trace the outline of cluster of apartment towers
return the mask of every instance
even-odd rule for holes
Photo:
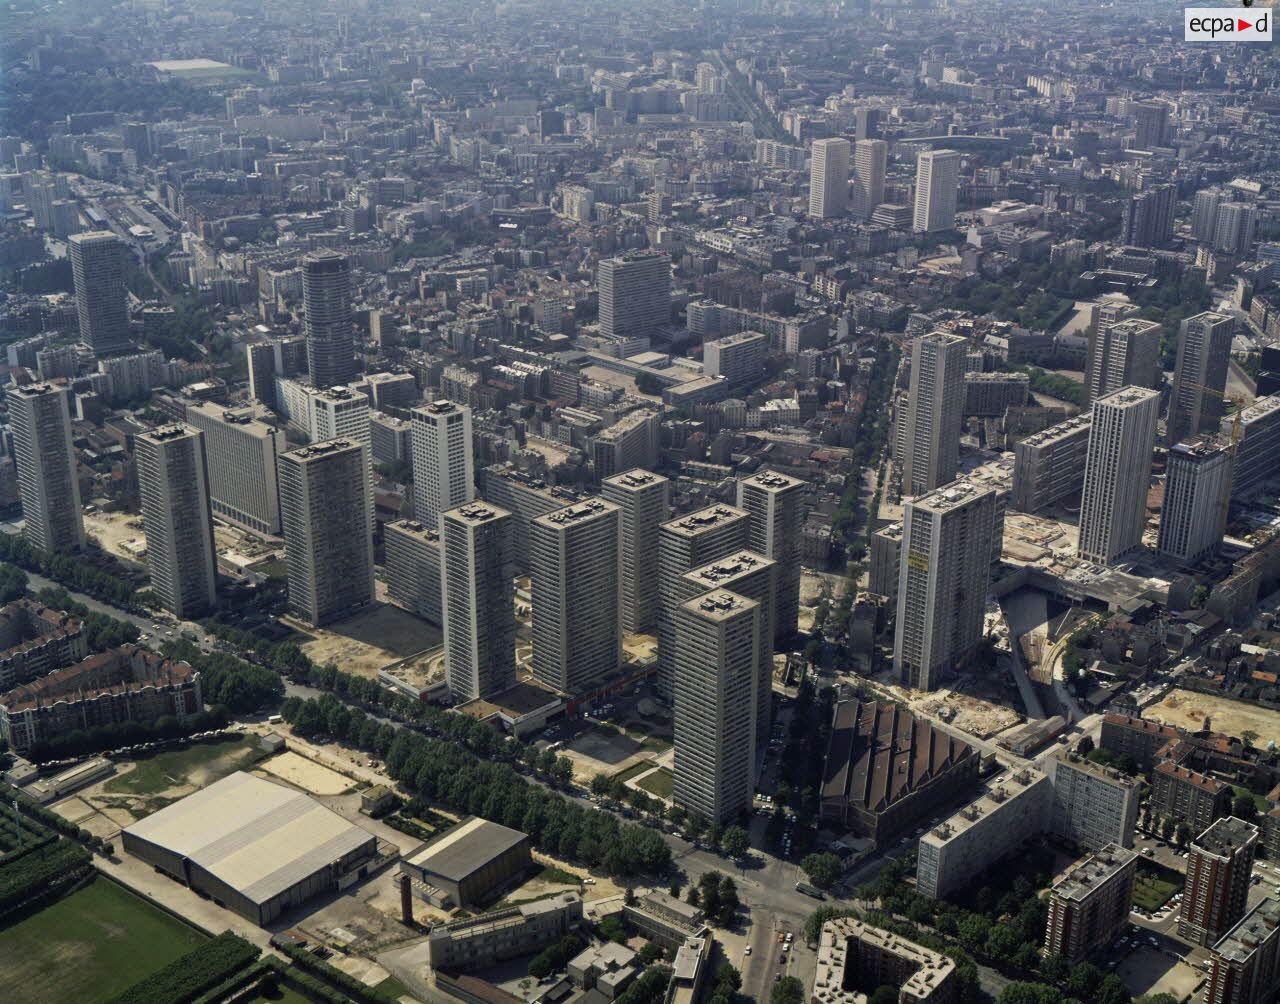
[[[1005,506],[1029,512],[1080,495],[1078,557],[1096,565],[1110,565],[1141,546],[1160,410],[1160,325],[1131,316],[1129,305],[1106,305],[1094,323],[1086,374],[1090,411],[1017,444],[1011,498],[1003,498],[996,488],[956,477],[969,341],[957,334],[936,331],[912,342],[910,381],[906,404],[896,415],[893,446],[904,501],[902,522],[882,529],[873,539],[873,566],[878,548],[890,553],[888,577],[896,587],[895,666],[904,684],[928,691],[972,655],[981,641],[990,563],[983,556],[999,559]],[[1182,565],[1196,562],[1220,543],[1224,534],[1235,454],[1230,435],[1219,436],[1234,319],[1208,311],[1182,321],[1166,425],[1167,467],[1158,549]]]
[[[533,649],[529,667],[537,683],[567,697],[591,697],[623,679],[623,632],[649,632],[658,635],[658,691],[675,709],[676,800],[711,819],[729,819],[751,803],[759,749],[768,735],[774,642],[795,632],[798,612],[803,481],[767,470],[738,481],[736,505],[719,504],[672,520],[668,479],[638,468],[605,479],[601,494],[546,506],[540,514],[516,513],[475,497],[470,410],[442,400],[412,410],[415,505],[411,573],[429,590],[438,582],[448,686],[455,702],[496,697],[516,685],[514,576],[527,572],[531,579]],[[282,452],[276,470],[291,613],[318,626],[349,616],[374,600],[373,510],[369,445],[356,438],[337,438]],[[200,617],[216,603],[216,567],[205,431],[190,424],[175,423],[137,434],[135,448],[152,590],[179,617]],[[66,388],[39,382],[7,391],[28,542],[45,552],[79,552],[85,541]],[[388,554],[402,545],[404,520],[389,530]]]

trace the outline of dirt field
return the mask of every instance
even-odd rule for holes
[[[372,678],[381,669],[390,664],[441,645],[442,634],[439,629],[391,604],[379,603],[360,614],[324,628],[309,628],[288,618],[281,619],[307,639],[301,643],[302,650],[317,664],[335,662],[345,671]]]
[[[940,690],[917,702],[911,706],[929,714],[936,715],[945,707],[954,710],[956,716],[950,721],[954,726],[979,738],[988,738],[1022,721],[1024,717],[1015,710],[955,692]]]
[[[642,736],[635,736],[607,727],[593,727],[565,745],[559,752],[573,761],[575,774],[579,780],[586,781],[598,773],[614,774],[651,759],[669,744],[661,741],[650,741]]]
[[[137,564],[145,561],[146,538],[142,530],[142,521],[140,516],[134,514],[98,512],[84,516],[85,532],[99,541],[104,550],[127,561]]]
[[[351,780],[336,772],[312,761],[292,751],[285,751],[259,764],[261,770],[316,795],[324,796],[341,794],[352,786]]]
[[[1253,731],[1264,739],[1280,735],[1280,712],[1223,698],[1180,689],[1169,691],[1163,700],[1144,709],[1143,716],[1195,732],[1204,727],[1205,716],[1210,717],[1212,731],[1239,737],[1246,731]]]
[[[120,829],[237,770],[251,769],[257,754],[256,746],[246,738],[232,741],[195,743],[151,756],[135,762],[120,762],[115,775],[89,786],[53,807],[55,811],[93,833],[106,839],[112,839]]]

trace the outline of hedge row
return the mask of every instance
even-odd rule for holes
[[[28,819],[34,821],[42,826],[88,846],[92,849],[108,855],[113,849],[111,844],[43,806],[13,786],[0,782],[0,800],[11,806],[16,803],[20,813]]]
[[[20,906],[41,890],[77,873],[90,865],[90,858],[86,851],[77,844],[67,840],[56,840],[17,858],[12,858],[0,865],[0,913]]]
[[[324,982],[337,988],[359,1004],[396,1004],[398,997],[367,985],[302,948],[298,946],[286,944],[278,947],[297,965],[313,973]]]
[[[260,954],[260,949],[234,933],[227,931],[183,956],[111,999],[111,1004],[188,1004],[255,961]]]
[[[316,977],[294,966],[287,965],[278,959],[272,957],[264,959],[264,963],[277,974],[281,982],[317,1004],[350,1004],[350,998],[329,986]]]

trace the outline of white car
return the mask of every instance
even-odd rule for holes
[[[752,946],[748,945],[744,951],[744,956],[750,956],[753,950]]]

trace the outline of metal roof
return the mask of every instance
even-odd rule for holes
[[[264,903],[373,840],[374,836],[303,794],[243,772],[237,772],[126,828],[126,832],[185,858],[256,903]]]
[[[528,839],[526,834],[479,817],[474,817],[461,823],[437,838],[409,859],[409,863],[427,872],[459,883],[494,859]]]

